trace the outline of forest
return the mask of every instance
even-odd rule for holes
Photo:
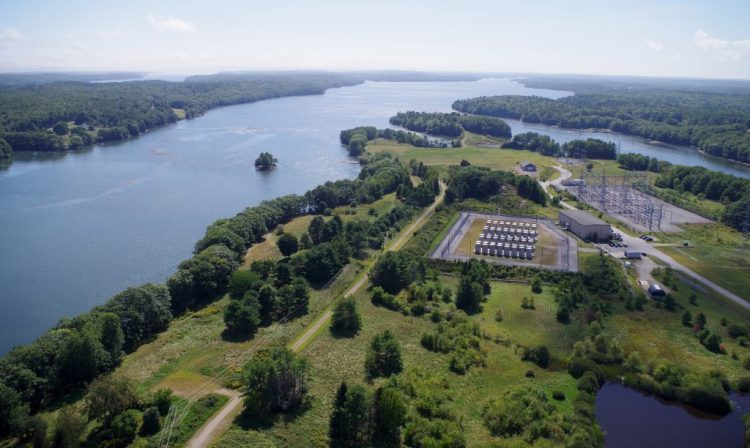
[[[464,130],[482,135],[510,138],[511,130],[508,124],[498,118],[463,115],[456,113],[436,113],[408,111],[409,112],[400,112],[390,118],[390,124],[403,127],[409,130],[434,135],[450,137],[459,137]]]
[[[591,159],[606,159],[613,160],[617,158],[617,148],[615,144],[598,139],[589,138],[585,140],[572,140],[561,145],[548,136],[532,132],[525,132],[527,133],[518,134],[503,144],[503,148],[526,150],[537,152],[543,155],[555,157],[562,156],[580,159],[586,158]]]
[[[712,155],[744,162],[750,162],[750,135],[747,131],[750,126],[750,93],[732,95],[705,92],[634,88],[626,90],[597,91],[593,93],[581,93],[555,100],[544,97],[508,95],[457,100],[452,107],[459,112],[506,118],[519,119],[525,122],[581,129],[595,128],[611,130],[667,143],[695,146]]]
[[[113,83],[60,82],[40,84],[0,86],[0,138],[5,140],[13,151],[57,151],[85,146],[97,142],[117,141],[136,136],[149,130],[178,120],[177,109],[187,118],[198,116],[213,108],[285,96],[321,94],[328,88],[360,83],[360,79],[344,75],[322,74],[304,76],[297,74],[270,74],[248,77],[233,77],[226,79],[189,80],[178,83],[159,81],[137,81]]]

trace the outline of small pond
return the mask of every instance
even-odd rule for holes
[[[722,417],[704,413],[693,408],[659,399],[615,383],[608,383],[599,391],[596,401],[596,417],[606,434],[606,448],[631,447],[647,448],[652,447],[710,448],[743,448],[744,429],[741,415],[750,412],[750,396],[731,395],[735,408],[733,412]]]

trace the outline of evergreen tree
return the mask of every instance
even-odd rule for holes
[[[347,336],[354,336],[361,330],[362,322],[361,316],[358,311],[356,301],[351,298],[340,301],[335,307],[332,318],[331,332],[338,335]]]
[[[377,377],[381,376],[386,377],[401,372],[403,365],[400,345],[394,335],[388,329],[382,333],[376,335],[372,341],[367,354],[365,366],[368,373],[371,377]]]
[[[385,448],[398,448],[401,444],[401,429],[406,422],[407,408],[406,402],[402,394],[398,390],[393,387],[386,386],[377,389],[374,401],[374,427],[373,431],[375,435],[373,442],[374,446]]]

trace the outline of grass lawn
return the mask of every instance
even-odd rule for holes
[[[397,155],[406,161],[413,159],[421,161],[427,165],[458,165],[464,159],[472,164],[498,170],[512,170],[518,167],[521,161],[529,161],[536,164],[541,170],[545,166],[555,165],[554,159],[531,151],[468,146],[459,148],[419,148],[405,144],[399,144],[389,140],[377,139],[370,142],[367,147],[368,151],[374,153],[388,151]]]
[[[738,232],[722,224],[712,223],[713,224],[683,225],[684,231],[677,234],[657,234],[658,243],[672,244],[674,246],[661,246],[660,249],[683,265],[749,301],[750,301],[750,242]],[[684,241],[690,242],[688,247],[683,246]]]
[[[575,382],[565,371],[555,370],[556,360],[568,356],[575,331],[556,322],[551,291],[547,290],[538,295],[532,294],[528,285],[492,282],[493,291],[482,313],[473,316],[489,336],[483,343],[487,353],[487,367],[474,367],[466,375],[457,375],[449,370],[449,356],[429,351],[420,345],[421,335],[437,326],[426,315],[421,317],[408,316],[371,305],[368,292],[362,290],[356,296],[364,322],[363,330],[355,338],[336,338],[326,330],[307,346],[303,353],[311,365],[310,394],[312,398],[310,408],[290,418],[279,417],[270,424],[258,425],[238,419],[216,446],[229,446],[233,443],[247,443],[251,446],[268,446],[269,441],[279,446],[327,446],[327,428],[335,391],[341,381],[364,384],[374,388],[384,380],[379,379],[369,384],[366,379],[364,361],[367,347],[375,334],[388,329],[396,334],[401,344],[405,369],[420,368],[444,377],[454,399],[450,408],[464,417],[462,421],[469,446],[485,445],[496,439],[491,436],[482,423],[481,412],[482,406],[488,399],[510,388],[525,385],[534,385],[550,394],[554,390],[562,390],[568,398],[563,402],[556,402],[563,412],[572,412],[569,401],[576,395]],[[516,344],[528,345],[546,343],[551,349],[554,364],[545,371],[520,359],[520,350]],[[526,311],[520,309],[521,297],[534,295],[538,309]],[[506,320],[498,323],[493,319],[498,306],[507,307]],[[444,276],[442,283],[455,287],[456,278]],[[535,370],[536,378],[526,378],[525,373],[529,370]],[[502,335],[502,340],[494,341],[494,335]]]
[[[680,306],[673,312],[658,308],[650,303],[641,311],[626,311],[620,303],[615,306],[614,315],[607,320],[607,325],[619,341],[626,352],[633,351],[639,352],[643,360],[668,361],[700,371],[707,372],[717,369],[724,371],[731,380],[748,374],[741,363],[750,353],[750,348],[740,346],[727,333],[727,328],[721,325],[721,319],[725,318],[729,322],[746,321],[750,320],[750,313],[730,303],[710,290],[697,289],[690,284],[680,280],[676,291],[671,292]],[[706,349],[693,334],[692,329],[681,324],[681,316],[685,310],[690,310],[694,318],[701,311],[707,318],[707,328],[713,333],[720,335],[728,354],[715,354]],[[691,305],[688,299],[693,292],[698,296],[697,305]],[[736,353],[739,359],[732,359],[731,353]]]

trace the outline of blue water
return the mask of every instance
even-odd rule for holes
[[[744,413],[750,412],[750,396],[735,395],[731,397],[735,407],[734,412],[722,417],[710,415],[676,403],[666,402],[625,387],[619,384],[610,383],[605,385],[597,394],[596,405],[596,418],[606,434],[606,448],[628,448],[632,447],[647,448],[677,447],[684,448],[743,448],[744,426],[741,418]]]

